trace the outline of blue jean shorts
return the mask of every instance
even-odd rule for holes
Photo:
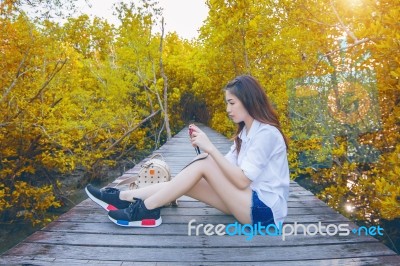
[[[274,224],[274,219],[273,214],[271,208],[264,204],[258,197],[257,193],[254,191],[252,191],[252,199],[251,216],[252,222],[253,224],[257,224],[260,222],[262,226],[267,226],[270,224]]]

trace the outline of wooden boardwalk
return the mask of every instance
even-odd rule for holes
[[[85,200],[59,218],[0,256],[0,264],[11,265],[164,265],[400,265],[400,256],[370,236],[359,236],[352,233],[347,236],[324,236],[320,235],[306,236],[299,230],[300,234],[286,237],[284,241],[281,236],[257,236],[247,241],[245,235],[227,236],[208,236],[201,232],[200,236],[188,235],[188,222],[195,218],[194,225],[210,223],[215,225],[220,223],[228,224],[236,221],[232,218],[202,203],[187,197],[182,197],[179,202],[179,207],[168,207],[161,210],[163,224],[156,228],[125,228],[114,225],[107,217],[105,211],[89,199]],[[346,218],[331,209],[307,190],[292,181],[290,190],[289,211],[286,223],[294,226],[295,222],[306,225],[322,223],[322,225],[348,223],[351,228],[358,228]],[[163,155],[171,167],[174,176],[196,155],[194,149],[190,146],[185,128],[157,151]],[[231,144],[226,138],[207,127],[201,126],[221,151],[227,152]],[[120,180],[136,173],[139,165],[117,179]]]

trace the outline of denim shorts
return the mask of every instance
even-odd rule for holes
[[[257,193],[254,191],[252,191],[252,199],[251,216],[252,222],[253,224],[257,224],[260,222],[262,226],[267,226],[270,224],[274,224],[274,219],[273,214],[271,208],[264,204],[258,197]]]

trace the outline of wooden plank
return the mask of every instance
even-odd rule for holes
[[[323,245],[291,246],[283,248],[279,246],[274,246],[268,247],[268,253],[266,247],[249,247],[243,246],[237,247],[207,248],[209,247],[195,248],[186,247],[184,248],[161,248],[163,247],[152,248],[134,247],[128,246],[124,243],[117,247],[109,246],[60,245],[56,245],[24,242],[19,244],[6,255],[16,255],[25,254],[27,255],[44,254],[48,257],[66,259],[84,258],[90,260],[140,261],[153,262],[157,261],[174,262],[174,261],[195,262],[211,261],[216,262],[222,261],[227,262],[279,261],[284,260],[291,261],[302,260],[351,258],[355,257],[374,256],[385,256],[394,255],[394,252],[388,249],[383,245],[377,245],[377,243],[364,243],[361,245],[354,243],[329,244]]]
[[[326,204],[321,201],[317,199],[313,200],[305,201],[289,201],[288,203],[289,213],[292,208],[303,208],[307,207],[320,208],[328,208]],[[210,207],[211,206],[205,204],[205,203],[194,200],[189,201],[185,200],[180,200],[178,201],[179,207],[196,208]],[[79,208],[84,208],[93,207],[93,203],[90,199],[86,199],[74,207]]]
[[[171,264],[170,262],[158,262],[130,261],[92,260],[62,259],[54,258],[50,261],[39,257],[21,256],[4,256],[0,258],[0,264],[8,265],[9,264],[37,265],[46,266],[50,265],[67,266],[76,266],[84,265],[88,266],[109,265],[132,266],[181,266],[194,265],[196,264],[185,262],[180,262],[176,261]],[[399,265],[398,256],[382,256],[380,257],[363,257],[355,258],[333,259],[306,260],[288,261],[276,261],[272,262],[268,261],[262,262],[251,262],[251,266],[263,266],[267,265],[282,266],[291,266],[295,263],[296,266],[323,265],[344,265],[348,266],[371,265]],[[243,262],[208,262],[204,261],[198,264],[200,265],[209,266],[223,266],[227,265],[232,266],[244,266]]]
[[[328,237],[316,236],[306,236],[302,234],[287,236],[283,241],[281,236],[256,236],[249,240],[244,236],[234,235],[236,236],[208,236],[202,233],[197,236],[195,230],[192,230],[191,235],[177,235],[173,237],[169,235],[138,235],[128,233],[122,234],[83,233],[59,232],[48,232],[50,231],[36,232],[24,241],[28,243],[35,243],[61,245],[76,245],[99,246],[112,246],[145,247],[170,247],[181,248],[192,247],[203,248],[205,243],[207,247],[240,247],[244,244],[248,247],[272,247],[276,246],[287,247],[295,245],[302,246],[309,246],[327,244],[356,243],[360,244],[374,242],[379,242],[376,239],[352,234],[348,236],[332,236]]]

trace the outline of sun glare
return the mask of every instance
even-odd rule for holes
[[[354,208],[351,204],[347,204],[346,203],[345,208],[347,212],[352,212]]]
[[[361,0],[346,0],[347,4],[348,2],[349,7],[353,8],[357,7],[361,7],[363,5],[363,1]]]

